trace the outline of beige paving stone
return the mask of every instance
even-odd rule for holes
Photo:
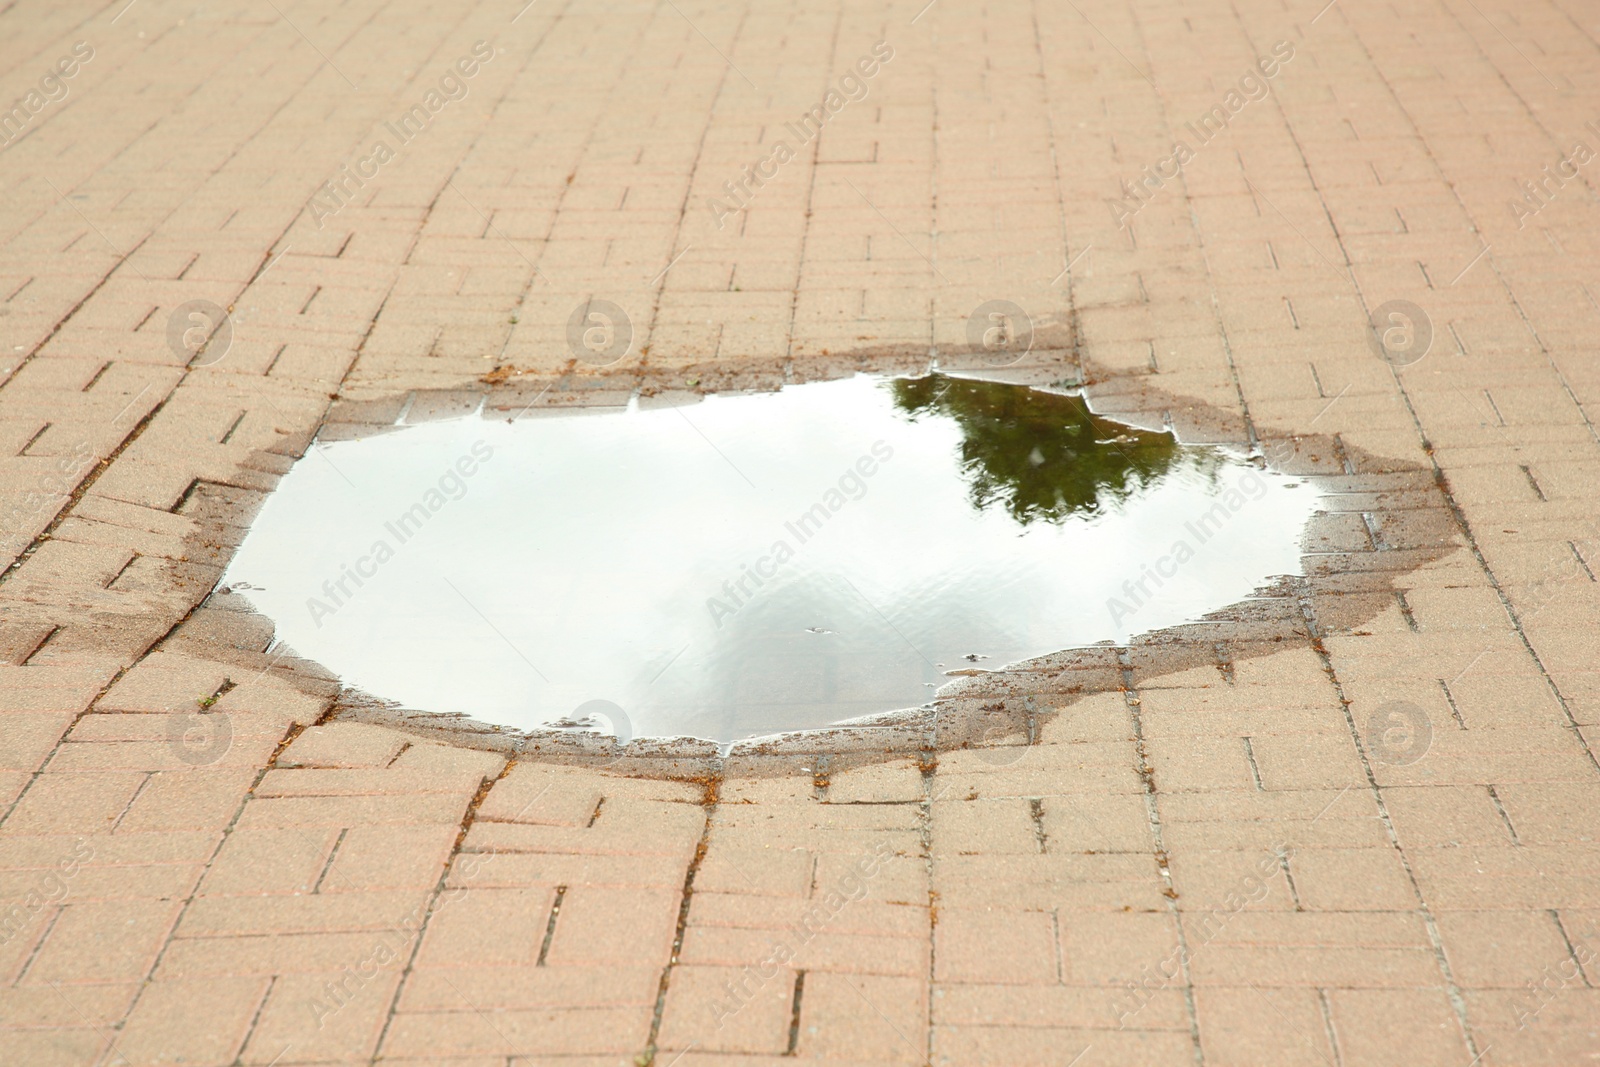
[[[403,794],[258,798],[247,804],[236,825],[243,827],[308,827],[349,826],[357,824],[384,825],[458,824],[465,811],[471,795],[461,794]]]
[[[47,1030],[0,1030],[0,1051],[16,1062],[36,1063],[46,1067],[64,1067],[89,1061],[101,1053],[105,1045],[104,1038],[100,1032],[91,1028],[69,1024]]]
[[[196,938],[243,935],[332,931],[404,929],[420,924],[425,896],[419,891],[359,892],[333,891],[309,894],[238,897],[211,897],[195,901],[187,910],[174,936]]]
[[[671,1052],[696,1048],[707,1052],[783,1054],[788,1048],[796,974],[776,964],[744,968],[689,966],[675,968],[667,997],[667,1019],[660,1036],[661,1049]]]
[[[432,967],[420,964],[406,980],[399,1004],[401,1011],[488,1011],[522,1007],[582,1008],[587,1007],[653,1007],[659,990],[660,968],[641,966],[550,967],[537,965]]]
[[[1023,984],[1040,984],[1062,980],[1056,917],[1050,913],[1006,910],[959,910],[954,908],[941,910],[935,932],[935,979],[953,982],[1003,982]]]
[[[1579,843],[1593,840],[1593,827],[1581,816],[1597,791],[1593,782],[1567,783],[1510,783],[1497,791],[1503,798],[1508,820],[1516,830],[1519,840],[1531,845],[1553,845],[1565,842]]]
[[[313,726],[302,733],[279,757],[279,765],[285,767],[387,767],[406,745],[406,739],[393,731],[358,723],[340,723]]]
[[[1477,1054],[1468,1046],[1444,989],[1381,990],[1339,989],[1329,992],[1329,1016],[1346,1062],[1376,1064],[1389,1061],[1397,1040],[1405,1046],[1408,1060],[1421,1064],[1453,1064]],[[1488,1043],[1479,1039],[1478,1051],[1483,1051]]]
[[[49,830],[91,834],[111,831],[138,791],[147,781],[148,775],[129,772],[84,772],[37,775],[11,810],[4,825],[14,833],[36,834]]]
[[[736,850],[724,847],[714,847],[708,851],[697,872],[696,884],[701,892],[805,898],[809,896],[814,882],[816,858],[811,852],[801,849]]]
[[[587,826],[605,794],[587,776],[561,768],[545,768],[534,764],[518,763],[506,777],[497,782],[479,810],[478,821]]]
[[[332,980],[323,975],[284,975],[274,981],[241,1058],[247,1063],[268,1063],[285,1051],[308,1062],[350,1062],[373,1055],[400,976],[392,971],[376,970],[369,976],[358,963]]]
[[[1401,911],[1417,902],[1399,854],[1395,850],[1379,848],[1355,849],[1305,849],[1297,849],[1288,861],[1296,899],[1306,910],[1353,911]]]
[[[809,901],[753,895],[712,893],[698,890],[692,897],[688,923],[696,927],[773,928],[807,929],[889,936],[926,937],[929,920],[926,907],[905,903],[883,903],[862,897],[858,899],[846,898],[834,908],[821,895]]]
[[[589,1009],[517,1009],[500,1012],[490,1021],[475,1012],[396,1014],[381,1047],[399,1057],[489,1053],[503,1056],[538,1054],[557,1056],[579,1054],[621,1054],[643,1047],[649,1032],[647,1014],[627,1009],[597,1008]]]
[[[925,1063],[926,1044],[918,1039],[927,1031],[928,989],[925,979],[841,974],[819,971],[807,973],[795,1051],[798,1057],[834,1061],[854,1059],[888,1063]]]
[[[81,39],[95,50],[0,154],[0,778],[0,1063],[192,1063],[575,1067],[831,1064],[1314,1063],[1573,1064],[1600,1048],[1594,967],[1574,972],[1600,911],[1593,818],[1600,738],[1595,515],[1595,197],[1569,178],[1522,199],[1595,119],[1596,40],[1581,4],[1475,10],[1102,0],[1061,7],[639,5],[354,5],[203,12],[19,4],[0,13],[0,46],[15,101]],[[1355,589],[1389,575],[1404,597],[1347,627],[1327,599],[1275,600],[1318,619],[1320,644],[1295,631],[1232,663],[1157,674],[1137,661],[1133,693],[1052,691],[1037,735],[1014,762],[972,748],[839,769],[810,757],[789,776],[659,781],[517,754],[472,750],[328,714],[336,691],[212,593],[248,515],[332,413],[326,439],[471,412],[485,371],[593,387],[624,404],[634,373],[747,360],[802,382],[819,374],[811,357],[877,348],[957,366],[971,308],[999,295],[1077,334],[1026,365],[1087,360],[1181,399],[1167,419],[1198,434],[1189,401],[1212,405],[1231,436],[1333,433],[1353,464],[1416,466],[1402,488],[1332,494],[1307,539],[1313,569]],[[783,972],[804,972],[794,1044],[792,981],[734,1018],[729,1053],[694,1044],[701,978],[755,966],[822,909],[831,915]],[[719,224],[707,204],[879,39],[895,52],[817,138]],[[480,38],[497,52],[426,128],[328,214],[309,202]],[[637,334],[620,386],[568,361],[566,318],[594,294],[626,306]],[[1421,306],[1434,338],[1422,361],[1393,369],[1370,350],[1366,315],[1395,298]],[[212,366],[168,345],[168,316],[200,297],[231,309],[232,347]],[[1433,736],[1415,763],[1377,759],[1369,717],[1396,699],[1424,708]],[[1204,144],[1190,128],[1279,40],[1295,52]],[[227,750],[196,767],[168,731],[230,682],[207,714],[228,717]],[[1450,553],[1409,571],[1435,492],[1449,493]],[[1171,956],[1180,930],[1190,953],[1185,974],[1113,1000]],[[1180,175],[1141,184],[1179,140],[1194,141]],[[1344,459],[1319,447],[1292,460],[1338,476]],[[321,1025],[313,1005],[339,983],[348,1002]],[[883,845],[894,854],[866,878],[852,866]]]
[[[338,831],[270,828],[235,828],[222,843],[208,867],[200,888],[201,895],[260,894],[275,892],[311,892],[322,877],[338,840]]]
[[[143,990],[120,1033],[115,1036],[115,1052],[130,1063],[223,1062],[234,1059],[239,1053],[270,987],[269,980],[258,978],[212,978],[153,983]]]
[[[176,910],[174,903],[153,898],[144,900],[67,903],[55,919],[33,959],[27,963],[25,972],[12,978],[35,984],[78,981],[136,980],[149,972],[157,953],[169,935]]]
[[[1172,987],[1152,987],[1136,1000],[1122,998],[1117,990],[1071,985],[1044,985],[938,984],[933,991],[934,1020],[937,1025],[986,1025],[1016,1027],[1046,1027],[1059,1026],[1087,1029],[1109,1029],[1125,1025],[1132,1029],[1187,1031],[1190,1025],[1184,989]]]
[[[674,934],[679,904],[678,895],[661,889],[577,886],[567,892],[547,956],[553,964],[626,963],[666,963]]]
[[[594,822],[581,827],[559,827],[491,822],[475,823],[467,837],[467,846],[485,851],[581,853],[585,852],[638,853],[663,853],[688,858],[694,851],[705,823],[704,813],[697,806],[633,800],[625,797],[609,800],[609,808],[591,812]]]
[[[1064,1053],[1069,1063],[1072,1056],[1095,1057],[1101,1062],[1120,1065],[1142,1064],[1163,1065],[1193,1062],[1192,1044],[1188,1035],[1156,1031],[1107,1031],[1058,1027],[1010,1028],[970,1026],[940,1027],[933,1029],[933,1062],[941,1064],[963,1063],[993,1065],[1008,1063],[1036,1067],[1059,1062]]]
[[[83,1025],[102,1028],[125,1017],[138,988],[130,983],[89,984],[76,983],[68,987],[25,986],[8,988],[3,998],[7,1010],[4,1027],[8,1029],[62,1028]]]
[[[1410,847],[1505,844],[1512,839],[1513,827],[1501,813],[1504,802],[1495,804],[1501,793],[1489,786],[1432,786],[1415,788],[1388,788],[1383,791],[1384,803],[1403,845]]]
[[[1202,1025],[1202,1045],[1208,1062],[1242,1065],[1274,1063],[1336,1061],[1321,990],[1266,990],[1248,986],[1241,988],[1205,988],[1196,990],[1196,1015]]]
[[[1546,969],[1576,968],[1580,961],[1574,959],[1567,935],[1555,915],[1548,913],[1502,910],[1440,912],[1438,919],[1440,934],[1457,980],[1465,987],[1486,988],[1519,988]]]
[[[554,892],[538,890],[461,889],[440,898],[428,918],[425,940],[418,961],[426,966],[465,965],[471,963],[508,965],[537,963],[546,950],[543,943],[549,927],[550,910],[555,901]]]
[[[711,927],[692,927],[686,930],[680,958],[682,962],[741,967],[762,961],[783,945],[795,950],[791,966],[810,971],[821,969],[845,973],[912,977],[927,973],[929,944],[920,938],[857,935],[824,930],[805,940],[792,929],[735,929]]]

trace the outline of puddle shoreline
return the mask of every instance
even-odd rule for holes
[[[803,774],[909,757],[928,762],[949,749],[998,744],[997,762],[1009,762],[1014,747],[1037,738],[1042,727],[1082,698],[1209,663],[1225,685],[1230,663],[1312,641],[1307,615],[1326,632],[1354,628],[1392,602],[1392,579],[1455,550],[1454,531],[1442,498],[1425,470],[1350,450],[1334,437],[1267,438],[1253,454],[1258,466],[1312,482],[1326,499],[1343,502],[1367,493],[1375,506],[1363,510],[1386,530],[1386,494],[1412,505],[1392,512],[1407,541],[1363,544],[1345,528],[1356,514],[1340,507],[1319,518],[1332,530],[1303,559],[1305,578],[1270,585],[1198,621],[1137,637],[1123,645],[1071,649],[1034,658],[1010,668],[954,679],[936,702],[825,728],[771,735],[729,746],[691,739],[634,739],[621,749],[609,738],[581,731],[537,730],[526,734],[405,708],[342,686],[329,716],[378,723],[466,746],[512,751],[524,758],[605,766],[620,774],[696,778],[710,772],[764,775]],[[338,405],[321,429],[331,440],[383,432],[401,410],[426,422],[481,411],[485,417],[525,407],[532,395],[548,387],[556,408],[614,409],[631,397],[671,402],[673,390],[651,387],[642,375],[567,379],[569,391],[524,381]],[[1155,390],[1151,375],[1109,373],[1048,356],[1036,365],[999,372],[1009,380],[1060,393],[1081,392],[1091,411],[1135,427],[1181,426],[1178,438],[1248,450],[1240,417]],[[702,388],[677,393],[768,391],[780,386],[767,367],[743,375],[737,366],[722,373],[674,371],[679,380],[694,378]],[[905,353],[881,360],[861,354],[835,360],[830,367],[806,366],[808,380],[831,380],[860,371],[888,373],[915,371]],[[304,677],[310,691],[327,692],[331,678],[320,665],[299,661],[291,674]]]

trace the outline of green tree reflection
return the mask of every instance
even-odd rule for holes
[[[1001,506],[1022,526],[1037,521],[1060,523],[1075,514],[1096,514],[1165,474],[1180,462],[1192,461],[1199,452],[1182,448],[1171,434],[1138,431],[1092,414],[1081,397],[1047,393],[1019,385],[934,375],[889,381],[897,408],[913,421],[932,414],[952,417],[962,430],[961,461],[975,508]]]

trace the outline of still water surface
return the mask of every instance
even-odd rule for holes
[[[563,720],[591,700],[619,705],[634,736],[696,736],[725,742],[927,703],[954,670],[990,669],[1049,652],[1168,627],[1241,600],[1275,575],[1299,573],[1301,534],[1318,501],[1311,485],[1260,470],[1226,449],[1179,445],[1170,434],[1137,431],[1090,412],[1082,397],[932,374],[915,380],[864,376],[753,395],[716,395],[690,406],[542,414],[513,421],[471,417],[318,446],[293,466],[260,514],[224,577],[276,623],[279,638],[358,688],[409,707],[525,729]]]

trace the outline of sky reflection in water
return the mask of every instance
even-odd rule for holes
[[[523,729],[558,720],[591,699],[611,700],[627,712],[635,736],[689,735],[728,741],[926,703],[953,668],[992,668],[1044,653],[1164,628],[1238,601],[1274,575],[1298,572],[1300,535],[1318,500],[1311,486],[1262,471],[1220,448],[1190,447],[1092,415],[1080,397],[935,375],[917,379],[854,378],[674,407],[431,423],[314,449],[291,470],[265,506],[225,576],[277,623],[278,637],[362,690],[409,706]]]

